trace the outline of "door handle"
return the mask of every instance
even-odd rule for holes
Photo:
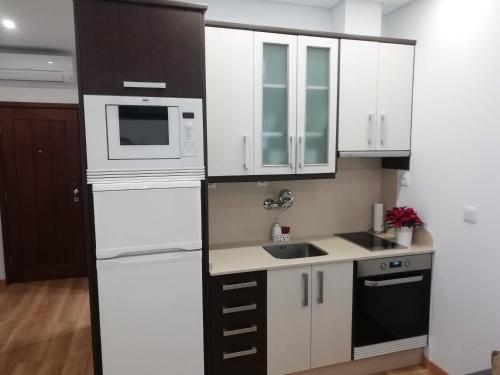
[[[80,196],[80,191],[75,183],[73,186],[74,187],[72,191],[73,197],[73,201],[76,203],[78,203],[80,199],[79,194]]]
[[[373,113],[369,113],[368,116],[368,129],[367,144],[371,146],[373,142]]]
[[[380,142],[381,146],[384,146],[385,142],[386,128],[386,115],[385,113],[381,113],[380,118]]]
[[[318,284],[318,293],[317,302],[318,304],[322,304],[324,301],[324,275],[323,271],[319,271],[317,272]]]
[[[293,154],[293,136],[290,136],[289,139],[289,147],[288,151],[289,155],[289,164],[290,168],[292,168],[294,167]]]
[[[236,352],[229,352],[231,353],[224,352],[223,354],[223,358],[224,360],[229,359],[253,355],[257,354],[257,348],[255,347],[253,347],[247,350],[244,350]]]
[[[304,153],[303,146],[304,148],[303,141],[303,136],[299,136],[298,139],[298,158],[299,168],[303,168],[304,164]]]
[[[80,193],[79,189],[75,187],[73,191],[73,196],[77,197],[79,194]]]
[[[367,287],[380,287],[394,285],[406,284],[410,283],[419,282],[423,280],[423,276],[422,275],[418,276],[408,277],[395,279],[379,280],[365,280],[364,285]]]
[[[243,165],[245,170],[247,170],[249,167],[249,152],[248,137],[249,136],[245,135],[243,137],[243,161],[244,159]]]
[[[308,273],[302,273],[303,291],[303,295],[302,304],[305,308],[306,307],[308,306],[308,302],[309,296],[308,298],[309,293],[308,288]]]

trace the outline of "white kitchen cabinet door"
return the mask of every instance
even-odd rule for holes
[[[311,368],[326,366],[349,361],[351,360],[352,303],[353,283],[353,261],[344,263],[337,263],[312,266],[312,287],[313,291],[312,302],[311,355]]]
[[[268,33],[254,32],[254,39],[254,171],[255,175],[276,174],[296,174],[295,164],[296,124],[297,36]]]
[[[383,43],[379,43],[379,67],[378,90],[378,116],[377,149],[391,151],[410,150],[412,105],[413,81],[414,46]]]
[[[311,266],[306,267],[292,268],[268,271],[267,282],[267,347],[268,375],[281,375],[310,369],[311,342],[310,338],[311,330]]]
[[[253,56],[254,48],[252,31],[208,27],[205,30],[206,42],[207,121],[208,169],[208,176],[253,175],[253,83]]]
[[[378,42],[347,40],[341,40],[340,56],[339,115],[339,151],[368,151],[375,150],[376,142],[377,98],[378,63]]]
[[[298,60],[297,69],[298,73],[297,90],[297,174],[316,173],[335,173],[336,155],[337,89],[338,69],[338,39],[298,36]]]

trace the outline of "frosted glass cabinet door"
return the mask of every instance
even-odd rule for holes
[[[338,61],[338,40],[326,38],[299,36],[298,41],[298,58],[297,109],[297,173],[334,173],[336,162],[336,132]]]
[[[295,111],[296,103],[296,59],[297,37],[292,35],[271,34],[255,32],[254,37],[254,164],[254,173],[258,175],[263,174],[286,174],[295,173],[295,145],[296,115]]]

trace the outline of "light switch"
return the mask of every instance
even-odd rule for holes
[[[472,223],[477,223],[477,207],[473,206],[465,205],[464,208],[463,217],[465,222]]]

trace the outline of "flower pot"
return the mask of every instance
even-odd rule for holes
[[[401,245],[407,247],[411,245],[413,236],[413,227],[404,227],[400,228],[396,228],[396,242]]]

